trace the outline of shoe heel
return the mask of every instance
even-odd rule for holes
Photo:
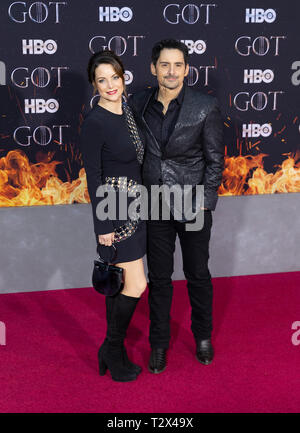
[[[100,376],[104,376],[106,372],[107,368],[107,366],[103,359],[99,358],[99,372]]]

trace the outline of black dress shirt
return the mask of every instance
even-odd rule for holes
[[[185,85],[183,85],[182,89],[176,98],[170,101],[167,111],[164,115],[163,112],[163,104],[157,100],[158,90],[154,93],[149,102],[145,112],[145,118],[146,122],[155,138],[160,146],[163,153],[164,148],[168,141],[175,127],[178,117],[179,112],[183,101],[184,95]]]

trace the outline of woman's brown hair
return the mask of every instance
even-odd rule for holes
[[[116,74],[121,78],[123,82],[124,92],[125,96],[127,96],[124,75],[125,72],[123,64],[119,57],[111,50],[102,50],[102,51],[94,53],[89,60],[87,69],[88,75],[88,80],[92,85],[95,80],[95,71],[97,67],[101,64],[111,64]]]

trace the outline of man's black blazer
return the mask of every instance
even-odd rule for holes
[[[143,182],[148,189],[153,185],[160,185],[164,184],[170,186],[177,184],[182,185],[204,185],[204,207],[211,210],[215,209],[218,197],[217,190],[221,183],[224,163],[223,123],[217,99],[186,86],[183,100],[175,127],[165,147],[161,149],[145,120],[144,114],[151,97],[157,90],[157,88],[150,88],[132,95],[128,102],[131,107],[145,144],[145,155],[143,167]]]

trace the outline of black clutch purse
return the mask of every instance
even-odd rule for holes
[[[102,259],[99,254],[99,260],[94,260],[94,267],[92,277],[92,283],[95,290],[100,293],[106,296],[113,296],[122,290],[123,286],[123,269],[114,265],[110,264]],[[114,249],[114,255],[111,260],[115,259],[116,253],[116,246],[112,245]]]

